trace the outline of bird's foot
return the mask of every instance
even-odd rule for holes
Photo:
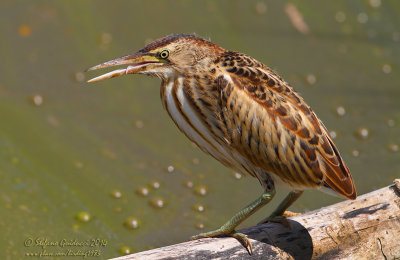
[[[264,224],[270,222],[279,223],[283,225],[292,229],[290,222],[287,220],[286,216],[272,216],[274,217],[269,217],[264,219],[257,224]]]
[[[304,214],[299,212],[285,211],[282,215],[282,216],[289,217],[297,216],[302,214]]]
[[[238,240],[248,251],[251,256],[253,252],[253,249],[250,241],[246,235],[242,233],[236,232],[235,230],[230,232],[231,233],[226,233],[220,229],[217,229],[217,230],[209,232],[199,234],[191,237],[191,240],[195,240],[203,238],[207,238],[216,237],[222,235],[224,235],[232,237]]]
[[[280,223],[286,227],[289,227],[290,229],[294,229],[293,228],[287,218],[288,217],[296,216],[301,214],[303,213],[297,213],[289,211],[285,211],[282,215],[272,215],[264,219],[257,224],[262,224],[270,222],[279,223]]]
[[[271,190],[271,191],[263,193],[259,198],[252,202],[236,214],[234,216],[218,229],[210,232],[202,233],[198,235],[192,237],[192,240],[196,239],[214,237],[222,235],[230,236],[237,239],[247,250],[250,255],[252,254],[253,250],[252,246],[246,234],[239,233],[234,230],[240,223],[246,219],[260,208],[269,202],[275,194],[275,190]]]

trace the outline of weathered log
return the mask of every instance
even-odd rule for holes
[[[186,242],[120,257],[115,259],[121,260],[136,259],[277,259],[400,259],[400,179],[396,179],[395,184],[361,196],[355,201],[345,201],[300,215],[288,218],[292,228],[276,223],[269,223],[248,228],[239,231],[248,235],[253,246],[253,255],[249,255],[248,251],[235,239],[230,237],[210,238]]]

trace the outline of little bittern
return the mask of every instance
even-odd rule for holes
[[[161,79],[161,97],[164,107],[179,129],[205,152],[209,154],[226,166],[236,171],[249,174],[258,179],[264,190],[262,195],[234,216],[217,230],[197,235],[192,238],[213,237],[224,234],[236,238],[252,252],[252,247],[246,235],[236,232],[234,228],[260,208],[268,203],[275,195],[275,185],[282,184],[293,189],[278,207],[264,222],[283,215],[286,209],[308,188],[318,188],[336,193],[350,199],[356,199],[356,190],[349,171],[326,128],[311,109],[291,86],[269,68],[251,57],[241,53],[226,50],[219,46],[196,36],[179,34],[167,36],[154,41],[135,53],[94,66],[90,70],[122,65],[127,67],[112,71],[88,81],[93,82],[128,74],[144,74],[156,76]]]

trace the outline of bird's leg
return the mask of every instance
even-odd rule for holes
[[[264,219],[257,224],[260,224],[265,223],[270,221],[273,222],[280,222],[284,224],[288,224],[286,219],[285,212],[303,193],[305,191],[299,190],[294,190],[289,193],[285,198],[271,214],[271,215]],[[289,213],[296,214],[292,212],[291,212]]]
[[[213,237],[225,234],[225,235],[233,237],[239,240],[245,247],[249,249],[251,255],[252,251],[252,247],[246,235],[235,231],[235,228],[242,222],[271,200],[275,194],[275,189],[265,192],[257,199],[244,208],[218,229],[210,232],[202,233],[191,238],[192,240],[209,237]]]

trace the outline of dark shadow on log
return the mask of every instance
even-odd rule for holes
[[[387,203],[385,204],[376,204],[362,208],[351,211],[345,214],[344,214],[342,218],[347,219],[354,218],[362,214],[368,215],[373,214],[378,211],[381,210],[386,210],[389,206],[389,204]],[[380,205],[379,207],[377,206]]]
[[[395,185],[396,186],[390,186],[389,189],[390,189],[399,197],[400,197],[400,181],[398,181],[398,179],[394,181]],[[399,187],[397,187],[398,185]]]
[[[308,260],[312,258],[313,252],[313,246],[312,239],[307,229],[303,225],[296,221],[289,219],[288,220],[290,227],[287,227],[279,223],[270,223],[264,224],[247,229],[247,233],[249,238],[259,241],[255,247],[253,251],[257,252],[259,246],[264,247],[268,245],[272,248],[278,248],[284,252],[288,253],[292,257],[297,260]],[[264,255],[265,259],[277,259],[272,255]],[[259,251],[268,252],[274,252],[274,250],[265,250],[265,248]]]

